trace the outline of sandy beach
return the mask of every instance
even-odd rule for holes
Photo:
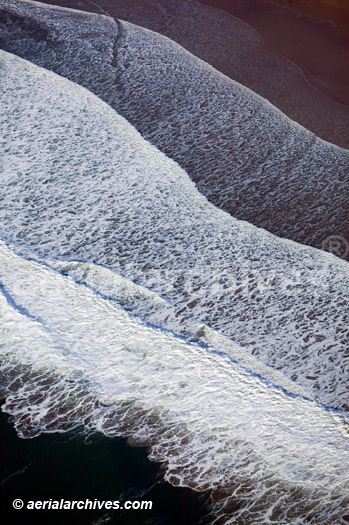
[[[47,0],[48,4],[104,14],[127,21],[165,35],[227,76],[244,85],[268,100],[293,120],[323,139],[344,148],[349,148],[349,71],[347,65],[349,61],[349,39],[335,23],[337,11],[333,10],[332,19],[327,21],[314,18],[318,12],[314,9],[314,17],[302,16],[293,10],[260,0],[203,0],[199,2],[188,0],[164,3],[148,0],[126,2],[122,0],[101,0],[93,3],[87,0]]]
[[[301,14],[308,15],[327,21],[332,21],[335,29],[338,33],[349,37],[349,4],[344,0],[265,0],[268,2],[290,8]]]
[[[349,523],[348,381],[349,300],[349,107],[347,64],[349,36],[346,32],[344,2],[275,0],[47,0],[51,5],[31,0],[0,0],[1,129],[0,226],[0,343],[1,522],[16,525],[46,523],[53,525],[153,525],[294,524],[324,525]]]
[[[308,81],[315,87],[324,93],[333,100],[349,106],[349,8],[345,8],[342,2],[322,2],[282,0],[276,3],[259,0],[240,0],[232,2],[228,0],[202,0],[202,3],[228,12],[244,21],[259,32],[265,42],[301,67]]]

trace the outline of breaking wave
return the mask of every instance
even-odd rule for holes
[[[27,438],[45,432],[66,431],[82,424],[86,430],[98,430],[109,436],[127,436],[132,444],[149,446],[149,458],[163,464],[165,478],[173,484],[211,492],[213,519],[236,523],[259,522],[268,518],[270,523],[297,522],[297,517],[306,515],[309,523],[343,522],[347,503],[348,474],[348,455],[345,425],[341,417],[299,394],[291,394],[251,372],[225,355],[153,326],[123,308],[118,300],[107,300],[90,288],[46,266],[20,256],[0,242],[1,278],[0,308],[1,312],[2,357],[1,373],[7,398],[3,410],[9,413],[18,433]],[[125,280],[116,276],[114,286],[122,297],[125,293]],[[139,300],[140,289],[130,285],[126,294]]]
[[[19,246],[23,253],[28,247],[37,256],[99,263],[167,299],[179,318],[205,324],[233,340],[260,361],[280,371],[328,406],[347,409],[346,359],[348,348],[348,311],[347,306],[348,264],[324,252],[278,238],[245,222],[238,221],[207,202],[179,166],[152,147],[122,118],[97,98],[79,86],[9,54],[1,53],[1,66],[3,70],[2,123],[4,131],[4,172],[0,184],[3,196],[0,209],[1,235]]]

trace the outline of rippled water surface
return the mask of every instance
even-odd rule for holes
[[[324,251],[281,238],[235,217],[208,201],[176,159],[148,142],[115,108],[119,103],[148,126],[150,112],[141,116],[143,106],[125,102],[133,88],[138,64],[126,67],[131,50],[138,56],[140,78],[150,77],[146,62],[164,59],[153,55],[158,36],[125,23],[122,27],[124,41],[117,56],[124,69],[122,81],[110,84],[115,48],[110,45],[118,27],[114,20],[58,10],[56,20],[51,11],[33,6],[50,29],[50,34],[31,35],[24,20],[19,30],[29,31],[28,42],[56,65],[60,62],[62,31],[92,27],[96,18],[102,25],[95,29],[91,64],[85,64],[92,33],[80,34],[79,75],[106,72],[98,88],[105,94],[112,84],[119,102],[110,105],[64,75],[66,60],[61,63],[63,77],[7,52],[0,51],[3,172],[0,181],[0,345],[3,409],[20,438],[32,438],[33,447],[7,440],[7,446],[23,452],[23,460],[5,462],[4,482],[11,495],[12,475],[19,471],[19,489],[43,468],[36,448],[42,443],[44,459],[50,446],[59,453],[51,464],[57,478],[51,490],[61,491],[59,454],[82,493],[106,472],[93,498],[106,491],[153,495],[154,499],[179,498],[177,511],[167,504],[142,517],[145,523],[346,523],[349,503],[348,406],[348,263]],[[341,192],[341,170],[346,161],[345,152],[321,142],[251,93],[241,86],[234,85],[235,104],[243,109],[238,122],[248,130],[270,120],[273,133],[281,133],[281,156],[290,167],[290,181],[302,163],[309,168],[313,161],[328,175],[325,158],[338,180],[334,190]],[[244,164],[247,142],[234,143],[237,164]],[[153,135],[169,139],[171,123],[164,114],[163,127]],[[117,472],[127,457],[132,469],[130,476]],[[298,155],[303,138],[309,141],[309,153]],[[177,56],[177,47],[168,40],[163,46]],[[283,221],[268,203],[271,220]],[[217,112],[225,112],[217,97],[212,95]],[[265,151],[264,172],[274,155]],[[143,523],[131,514],[124,523]],[[133,447],[145,447],[132,454],[124,439]],[[88,467],[91,454],[96,454],[95,466]],[[191,159],[189,146],[180,153]],[[50,45],[54,33],[61,44]],[[248,148],[259,147],[257,136]],[[98,61],[108,54],[112,63]],[[310,182],[300,168],[304,185]],[[188,73],[194,59],[188,55]],[[87,435],[94,443],[83,445]],[[5,437],[12,431],[4,425]],[[158,465],[146,463],[146,456]],[[89,473],[82,483],[85,467]]]

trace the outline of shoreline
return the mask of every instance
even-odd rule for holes
[[[278,7],[282,7],[291,10],[295,15],[308,16],[320,22],[324,22],[334,30],[339,37],[349,37],[349,3],[347,8],[344,8],[340,0],[263,0]]]
[[[324,83],[332,76],[325,70],[325,75],[317,81],[295,57],[287,57],[284,52],[264,37],[258,29],[245,17],[223,10],[224,4],[229,5],[230,1],[215,0],[179,0],[163,9],[157,0],[144,0],[139,3],[134,0],[130,0],[131,4],[121,0],[115,4],[110,0],[99,0],[98,4],[87,0],[45,0],[48,5],[97,13],[127,21],[162,34],[182,46],[195,56],[214,67],[217,71],[247,87],[267,100],[287,116],[322,139],[344,149],[349,148],[349,77],[343,88],[348,100],[340,100],[334,96],[330,85],[324,88]],[[235,0],[234,8],[248,5],[262,6],[263,0]],[[269,4],[266,11],[264,2],[263,8],[254,11],[258,18],[261,11],[268,20],[268,13],[278,11],[277,6]],[[284,9],[294,21],[298,16],[293,10]],[[344,85],[341,79],[335,79],[339,88]],[[310,23],[318,27],[320,23],[314,20]],[[345,74],[346,67],[341,66],[340,71]],[[349,38],[348,40],[348,64],[349,62]]]
[[[338,27],[333,20],[323,20],[308,14],[302,14],[288,7],[264,0],[239,0],[231,4],[229,0],[198,0],[199,3],[224,12],[234,16],[247,24],[259,34],[264,43],[287,58],[302,70],[307,81],[311,86],[327,96],[330,100],[345,106],[349,107],[349,36],[340,36]]]

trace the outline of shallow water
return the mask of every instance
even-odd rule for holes
[[[97,262],[164,297],[172,304],[178,315],[206,324],[232,339],[262,362],[277,369],[329,406],[345,408],[347,401],[345,360],[348,338],[348,264],[327,253],[280,239],[245,222],[238,221],[211,205],[198,192],[186,174],[173,161],[161,154],[108,106],[79,86],[8,54],[2,53],[2,64],[7,78],[3,94],[4,168],[1,186],[6,197],[2,202],[0,213],[2,222],[1,235],[25,249],[30,247],[35,254],[46,257]]]
[[[185,500],[192,506],[191,523],[346,523],[348,500],[347,354],[348,350],[348,263],[334,256],[275,236],[248,223],[237,220],[207,201],[179,165],[152,146],[117,112],[82,87],[6,52],[0,52],[2,75],[3,173],[1,178],[0,227],[0,345],[3,406],[19,436],[59,446],[55,433],[63,433],[62,463],[77,474],[77,484],[84,474],[84,461],[80,455],[73,467],[69,466],[71,449],[64,440],[77,431],[100,436],[104,453],[114,445],[116,437],[128,438],[130,445],[147,447],[147,457],[160,464],[165,481],[186,489],[178,498],[178,523],[184,523]],[[158,470],[147,464],[140,482],[142,489],[160,499],[169,488],[167,484],[149,486]],[[95,467],[99,476],[110,459],[100,492],[112,490],[114,452]],[[170,504],[140,518],[152,523],[169,523]],[[123,442],[116,443],[143,472],[144,452],[128,455]],[[109,53],[110,35],[101,31],[94,39]],[[63,16],[78,28],[81,17],[63,10]],[[82,455],[86,454],[81,437],[71,437]],[[29,464],[20,465],[19,479],[32,470]],[[125,492],[128,481],[115,481],[119,491]],[[95,473],[82,485],[84,498]],[[137,37],[139,30],[130,26],[128,35]],[[102,19],[110,29],[113,35],[115,23]],[[96,18],[84,15],[88,27]],[[124,520],[138,520],[138,516],[126,516]],[[199,499],[189,489],[203,493]]]
[[[308,17],[301,18],[296,14],[261,1],[227,0],[208,0],[200,3],[193,0],[99,0],[98,4],[83,0],[50,0],[48,3],[112,16],[158,32],[170,38],[229,77],[248,87],[268,100],[292,119],[326,140],[345,148],[349,148],[349,108],[334,101],[311,85],[307,70],[301,69],[305,57],[311,52],[312,63],[318,65],[325,85],[316,84],[319,89],[328,93],[326,83],[334,83],[336,91],[347,97],[343,80],[345,74],[347,41],[343,43],[334,30],[325,24]],[[293,47],[290,59],[286,59],[290,41]],[[333,62],[340,78],[333,78]],[[225,13],[209,6],[226,9]],[[304,43],[297,47],[297,38]]]
[[[105,299],[90,288],[33,261],[27,261],[3,247],[1,280],[3,284],[1,300],[3,349],[2,358],[2,374],[5,385],[6,401],[2,410],[11,414],[16,431],[23,437],[34,437],[44,432],[69,431],[82,423],[87,430],[97,430],[109,436],[127,436],[135,444],[149,446],[149,457],[163,465],[166,479],[173,484],[213,493],[213,515],[230,517],[232,502],[234,519],[259,521],[271,515],[275,521],[295,519],[306,512],[316,524],[329,517],[340,521],[347,503],[347,432],[344,418],[298,393],[288,392],[235,362],[217,348],[208,348],[152,326],[124,310],[117,302]]]
[[[231,2],[227,0],[202,0],[203,3],[229,12],[245,21],[257,30],[267,44],[276,49],[301,67],[308,82],[333,100],[341,104],[345,113],[349,104],[349,75],[348,71],[349,51],[348,24],[347,31],[341,30],[339,23],[346,27],[345,14],[337,10],[339,25],[324,17],[318,18],[316,2],[307,6],[307,2],[295,4],[291,1],[288,8],[277,3],[254,0],[242,0]],[[332,15],[336,16],[336,7],[332,5]],[[320,13],[322,7],[326,12],[326,6],[322,3],[319,7]],[[302,11],[307,11],[310,16],[302,15]]]
[[[348,194],[349,152],[326,143],[292,121],[265,100],[243,86],[226,77],[163,36],[125,22],[115,22],[112,18],[62,9],[47,9],[28,2],[10,3],[6,1],[2,27],[4,48],[83,85],[104,100],[132,123],[144,137],[185,169],[200,191],[212,202],[237,218],[248,221],[275,234],[320,248],[326,248],[328,238],[341,236],[344,249],[339,255],[349,258],[349,198]],[[340,136],[346,136],[348,126],[344,126]],[[324,113],[323,118],[328,126],[328,118]]]

